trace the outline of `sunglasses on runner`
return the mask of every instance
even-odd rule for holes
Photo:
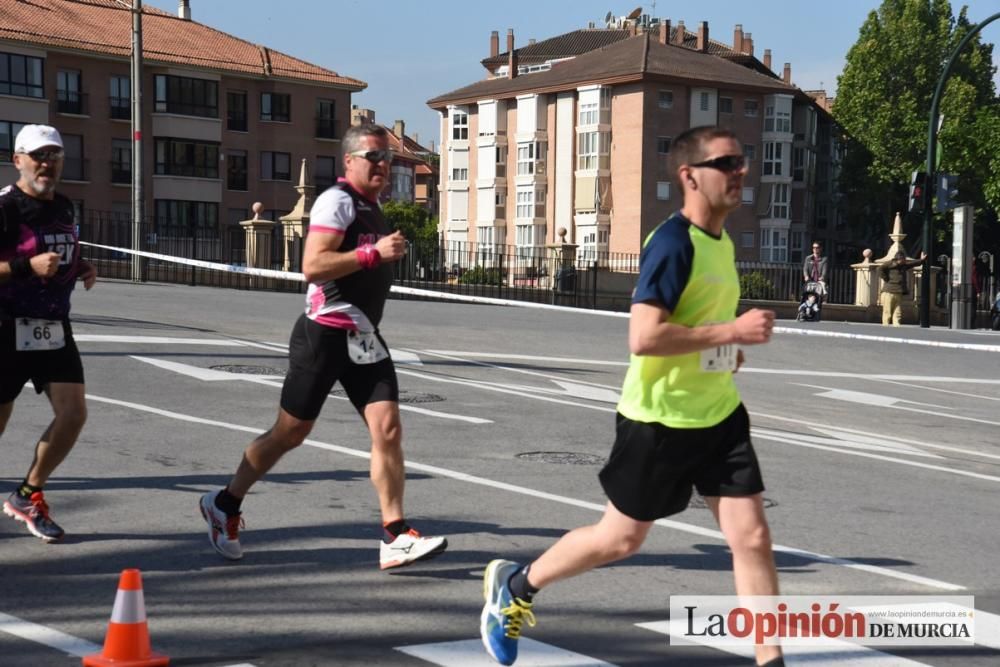
[[[726,173],[734,173],[746,168],[746,157],[743,155],[726,155],[693,164],[687,166],[693,167],[705,167],[714,169]]]
[[[387,161],[391,162],[394,156],[393,150],[385,149],[380,149],[376,150],[363,150],[353,151],[347,154],[357,157],[361,157],[373,163]]]
[[[41,150],[41,149],[26,153],[31,159],[37,163],[47,162],[51,163],[61,159],[65,156],[63,150]]]

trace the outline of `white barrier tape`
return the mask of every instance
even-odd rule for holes
[[[629,318],[629,312],[606,311],[504,299],[456,294],[393,285],[391,291],[395,293],[468,303],[506,306],[574,313],[586,313],[608,317]],[[1000,345],[970,344],[847,333],[787,327],[774,327],[774,333],[850,339],[979,351],[1000,352]],[[305,281],[302,273],[244,267],[237,265],[218,263],[108,246],[80,241],[82,245],[204,268],[258,276],[300,281]]]
[[[126,590],[118,589],[111,618],[111,623],[135,623],[146,622],[146,613],[144,605],[144,598],[142,590]]]

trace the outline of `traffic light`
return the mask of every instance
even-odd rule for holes
[[[936,199],[935,210],[938,212],[944,212],[958,207],[961,203],[957,201],[958,193],[958,176],[954,174],[942,174],[937,174],[936,193]]]
[[[926,184],[926,173],[922,171],[914,171],[911,176],[911,180],[909,188],[909,202],[908,211],[912,213],[921,213],[924,209],[924,191]]]

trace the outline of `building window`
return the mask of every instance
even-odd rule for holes
[[[459,141],[468,140],[468,116],[466,112],[457,110],[452,113],[451,119],[452,129],[452,140]]]
[[[803,231],[792,231],[790,234],[790,241],[789,245],[790,249],[789,257],[789,261],[798,263],[803,261]]]
[[[227,187],[229,190],[242,191],[248,191],[248,160],[247,151],[232,149],[227,153]]]
[[[398,201],[412,202],[414,200],[413,181],[413,170],[409,165],[401,164],[391,166],[391,199]],[[464,168],[466,181],[468,177],[467,170]]]
[[[0,53],[0,94],[39,98],[44,98],[43,77],[43,59],[35,57],[16,54]]]
[[[701,92],[699,99],[699,109],[702,111],[710,111],[710,96],[708,92]]]
[[[495,173],[497,178],[506,178],[506,167],[507,147],[498,145],[496,148],[496,171]]]
[[[314,179],[317,193],[320,193],[333,185],[336,181],[336,158],[331,156],[316,156],[316,166],[314,172]]]
[[[84,153],[83,148],[83,137],[79,135],[62,134],[65,155],[63,172],[62,176],[63,180],[76,181],[84,181],[88,180],[89,162],[83,158]]]
[[[610,132],[584,132],[578,135],[578,159],[577,168],[581,170],[608,169],[610,162]]]
[[[593,103],[585,103],[580,105],[578,125],[596,125],[599,121],[599,104],[595,102]]]
[[[741,232],[741,247],[747,249],[754,248],[754,232]]]
[[[719,113],[733,114],[733,102],[732,98],[728,97],[719,97]]]
[[[505,191],[501,190],[495,190],[495,219],[502,220],[506,218],[506,201],[507,195]]]
[[[744,115],[747,117],[757,117],[759,112],[759,104],[758,100],[754,99],[748,99],[744,101]]]
[[[761,237],[760,260],[766,262],[787,262],[787,248],[788,244],[787,235],[787,230],[779,229],[768,229],[761,229]]]
[[[805,148],[793,148],[792,161],[792,176],[794,181],[801,182],[805,179]]]
[[[111,177],[111,183],[126,184],[131,183],[132,175],[131,162],[132,146],[132,142],[128,140],[118,139],[112,139],[112,146]]]
[[[290,95],[286,94],[270,93],[261,93],[260,99],[261,103],[260,114],[260,121],[281,122],[290,122],[290,110],[291,102]]]
[[[218,118],[218,83],[214,81],[185,77],[166,75],[155,75],[155,111],[185,115],[214,118]]]
[[[129,77],[121,76],[112,76],[110,79],[109,102],[110,106],[110,117],[113,119],[131,119],[131,104],[130,81]]]
[[[535,174],[535,158],[536,142],[524,144],[519,144],[517,148],[517,176],[530,175]]]
[[[452,168],[451,181],[468,181],[468,168]]]
[[[826,229],[828,225],[829,215],[829,205],[826,203],[817,203],[816,208],[816,227],[822,229]]]
[[[81,72],[73,70],[58,70],[57,75],[57,112],[61,113],[81,115],[87,113],[84,104],[84,97],[82,93]]]
[[[658,181],[656,185],[656,195],[658,200],[665,201],[670,199],[670,185],[671,185],[669,181]]]
[[[753,144],[744,144],[743,148],[743,152],[748,161],[748,165],[756,159],[756,146]]]
[[[248,131],[247,93],[243,91],[227,91],[227,129],[231,131],[237,131],[244,132]]]
[[[335,122],[335,101],[327,99],[317,99],[316,110],[316,137],[323,138],[333,139],[337,138],[337,128]]]
[[[168,236],[190,236],[192,231],[196,232],[199,238],[217,238],[219,233],[218,224],[218,204],[213,202],[206,202],[158,199],[154,201],[155,209],[155,221],[157,233]]]
[[[791,132],[791,115],[789,111],[776,111],[775,106],[765,106],[765,114],[764,131],[771,131],[789,133]]]
[[[260,155],[260,176],[261,180],[269,180],[290,181],[291,177],[290,166],[291,162],[290,153],[280,152],[262,151]]]
[[[659,108],[666,109],[672,108],[674,100],[674,95],[672,90],[660,90],[658,93],[658,104]]]
[[[219,178],[219,143],[201,142],[187,139],[157,138],[155,142],[155,174],[160,175],[180,176],[204,178]]]
[[[776,183],[772,189],[771,213],[770,217],[777,219],[789,219],[789,184]]]
[[[766,142],[764,145],[763,175],[774,175],[778,176],[782,175],[782,144],[779,142]]]
[[[14,143],[16,136],[25,125],[24,123],[19,123],[7,121],[0,121],[0,163],[8,163],[12,162],[12,156],[14,147]]]
[[[753,204],[754,200],[754,187],[742,187],[742,203],[747,204]]]
[[[661,155],[665,155],[669,154],[672,138],[668,136],[661,136],[657,138],[657,153]]]

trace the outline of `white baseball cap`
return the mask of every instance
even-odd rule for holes
[[[63,143],[59,132],[53,127],[45,125],[31,124],[23,127],[16,137],[14,145],[14,152],[19,153],[26,154],[44,147],[55,146],[63,149]]]

